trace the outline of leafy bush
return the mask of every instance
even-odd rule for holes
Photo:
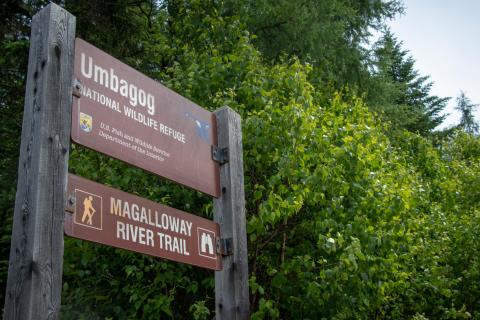
[[[78,18],[82,37],[127,62],[211,111],[226,104],[241,114],[243,123],[245,178],[252,319],[456,319],[480,317],[479,227],[480,223],[480,142],[478,137],[458,132],[435,146],[426,138],[411,133],[391,131],[348,87],[339,92],[315,79],[320,69],[294,58],[281,58],[272,66],[252,44],[252,38],[238,16],[222,14],[222,1],[167,1],[163,8],[146,1],[132,7],[125,3],[95,2],[96,6],[86,6],[83,2],[67,1],[69,8]],[[66,319],[205,319],[214,316],[214,279],[211,271],[67,238],[65,244],[62,317]],[[185,211],[212,219],[212,202],[210,198],[81,147],[72,146],[70,172]],[[18,124],[9,124],[1,149],[10,150],[18,143]],[[12,213],[13,189],[2,189],[0,204],[5,217]],[[11,164],[4,172],[9,184],[17,167]],[[2,235],[2,244],[8,242],[9,226],[6,222]],[[18,103],[9,105],[8,114],[18,114]],[[2,275],[6,270],[6,249],[2,250]]]

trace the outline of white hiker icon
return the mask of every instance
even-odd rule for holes
[[[215,254],[214,253],[213,241],[211,235],[206,233],[202,233],[201,240],[201,252],[204,253],[211,255]]]

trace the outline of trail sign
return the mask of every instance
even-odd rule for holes
[[[64,231],[69,236],[108,245],[154,256],[216,270],[221,270],[221,256],[217,253],[216,244],[219,237],[219,225],[212,221],[114,189],[71,174],[68,174],[68,184],[69,206],[65,215]]]
[[[217,138],[215,118],[213,114],[86,42],[77,38],[75,44],[74,75],[79,83],[73,101],[71,134],[73,141],[95,150],[212,196],[219,197],[219,166],[212,158],[212,146],[217,145]]]
[[[215,319],[249,319],[247,239],[246,235],[241,118],[231,109],[225,106],[215,112],[215,116],[85,42],[75,38],[75,17],[54,3],[49,3],[32,18],[31,36],[17,186],[3,319],[51,319],[60,317],[62,281],[64,234],[216,270],[215,275]],[[208,194],[214,195],[214,222],[192,215],[68,174],[70,136],[76,142]],[[72,109],[72,88],[75,50],[75,74],[84,85],[75,85]],[[218,156],[221,167],[211,160],[211,145]],[[214,247],[220,243],[221,256]],[[220,229],[223,241],[218,242]],[[219,179],[223,189],[219,193]]]

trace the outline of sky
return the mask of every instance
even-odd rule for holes
[[[456,98],[462,90],[472,103],[480,104],[480,0],[404,0],[405,13],[389,23],[391,30],[403,44],[403,48],[409,51],[410,55],[416,60],[415,67],[419,72],[421,76],[428,75],[433,83],[430,93],[442,97],[452,97],[445,111],[450,114],[439,128],[443,128],[458,124],[461,115],[454,108],[456,104]],[[480,105],[475,112],[477,121],[480,121]]]

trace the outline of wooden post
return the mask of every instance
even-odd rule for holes
[[[218,143],[219,149],[228,148],[228,161],[220,166],[220,177],[221,195],[218,199],[214,199],[214,220],[219,223],[221,236],[223,240],[231,239],[233,254],[223,256],[223,270],[215,272],[216,320],[249,319],[248,262],[247,249],[244,184],[241,118],[237,113],[228,107],[224,107],[215,111],[217,121]]]
[[[4,319],[58,319],[60,314],[63,259],[63,220],[66,201],[66,190],[70,137],[75,27],[75,17],[52,2],[33,17],[32,25],[27,79],[16,197],[4,312]]]

